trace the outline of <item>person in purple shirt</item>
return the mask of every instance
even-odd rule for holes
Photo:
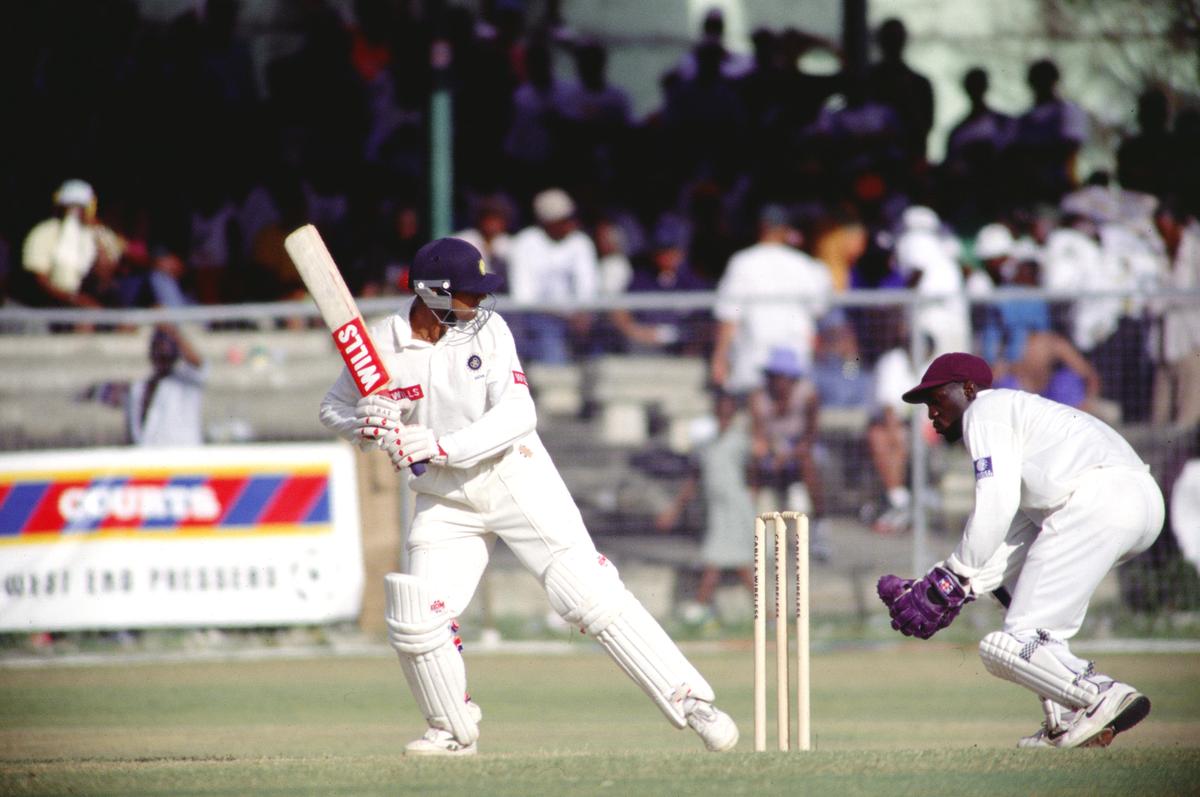
[[[660,308],[634,311],[622,308],[614,311],[609,318],[632,350],[662,350],[683,354],[701,354],[712,337],[708,313],[702,309],[674,309],[665,306]],[[688,264],[688,229],[683,220],[668,216],[660,221],[655,231],[651,248],[644,261],[638,263],[626,291],[631,294],[668,293],[712,290],[712,284],[692,271]]]

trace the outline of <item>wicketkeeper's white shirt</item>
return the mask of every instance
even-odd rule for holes
[[[981,391],[963,415],[964,442],[973,463],[976,482],[974,510],[967,523],[960,544],[946,562],[952,571],[971,578],[1003,544],[1018,511],[1035,526],[1065,504],[1089,472],[1102,468],[1123,468],[1145,473],[1149,470],[1128,442],[1109,426],[1085,412],[1021,390],[998,389]]]

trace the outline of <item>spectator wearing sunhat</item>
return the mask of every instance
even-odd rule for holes
[[[1005,266],[1010,264],[1016,242],[1011,231],[1006,225],[997,222],[985,225],[978,232],[974,241],[973,252],[983,269],[971,271],[966,280],[966,290],[969,296],[986,296],[994,287],[1006,282],[1012,270],[1006,272]]]
[[[54,194],[55,213],[32,228],[24,240],[22,255],[23,277],[14,288],[18,301],[34,306],[61,307],[98,307],[102,303],[83,289],[84,280],[95,268],[115,270],[122,252],[122,243],[117,235],[96,220],[96,192],[89,183],[79,179],[68,179]]]
[[[526,312],[519,321],[523,334],[516,336],[525,349],[520,353],[523,360],[559,364],[567,362],[572,354],[571,341],[585,338],[592,323],[592,314],[574,309],[595,300],[598,290],[598,269],[596,248],[591,238],[579,228],[574,200],[562,189],[551,188],[538,193],[533,199],[532,208],[536,223],[523,229],[513,238],[510,251],[508,281],[511,298]]]
[[[924,300],[916,314],[915,327],[922,338],[930,342],[933,354],[968,348],[970,333],[969,307],[965,298],[962,270],[957,258],[957,241],[947,234],[936,212],[925,206],[912,206],[904,211],[897,234],[894,254],[897,268],[909,287],[914,289]]]

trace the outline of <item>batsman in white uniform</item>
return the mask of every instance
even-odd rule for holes
[[[624,586],[613,564],[596,550],[576,506],[537,433],[535,409],[508,325],[490,306],[502,278],[488,272],[477,248],[460,239],[442,238],[425,245],[415,257],[409,278],[416,296],[393,315],[372,327],[372,336],[392,379],[388,390],[361,399],[350,375],[344,371],[321,404],[321,422],[353,441],[383,449],[415,493],[415,516],[407,543],[410,573],[386,575],[387,615],[390,642],[397,651],[404,675],[429,728],[424,736],[406,745],[408,754],[475,754],[482,711],[469,696],[456,622],[476,591],[496,538],[502,539],[543,585],[556,612],[594,638],[678,728],[691,727],[714,752],[733,748],[739,736],[734,721],[713,705],[714,692],[647,610]]]
[[[1046,720],[1037,732],[1020,740],[1019,747],[1107,746],[1115,736],[1141,721],[1150,711],[1150,700],[1133,687],[1095,671],[1092,663],[1071,653],[1068,642],[1081,627],[1090,599],[1103,578],[1115,566],[1148,549],[1164,526],[1164,499],[1147,466],[1119,434],[1097,419],[1071,407],[1019,390],[991,389],[992,372],[985,360],[969,354],[951,352],[934,359],[920,383],[902,396],[906,403],[925,404],[935,431],[951,442],[963,440],[974,466],[976,503],[956,550],[921,579],[910,580],[888,575],[880,579],[877,591],[891,613],[893,627],[907,635],[928,638],[951,623],[966,602],[991,591],[1007,608],[1002,629],[986,635],[979,646],[986,670],[1035,692],[1041,700]]]

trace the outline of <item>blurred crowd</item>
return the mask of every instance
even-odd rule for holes
[[[998,286],[1046,287],[1058,291],[1152,289],[1195,290],[1199,284],[1200,112],[1151,87],[1138,100],[1137,129],[1121,140],[1113,173],[1078,174],[1077,156],[1090,139],[1090,117],[1059,89],[1059,68],[1048,58],[1027,64],[1028,108],[1011,116],[988,105],[988,72],[973,67],[961,79],[971,110],[948,134],[941,163],[928,158],[934,115],[932,83],[906,63],[904,22],[889,18],[874,31],[876,55],[866,67],[811,75],[800,67],[815,50],[841,59],[838,45],[794,28],[754,30],[752,55],[728,49],[721,11],[710,10],[686,56],[659,77],[660,105],[639,119],[626,90],[608,80],[605,44],[573,34],[567,19],[529,19],[519,0],[489,0],[474,11],[451,5],[435,20],[426,4],[355,0],[346,14],[325,0],[283,5],[275,23],[297,43],[256,73],[237,0],[208,0],[169,20],[150,20],[125,2],[22,4],[6,10],[5,59],[12,123],[1,134],[10,159],[0,217],[0,274],[9,302],[31,306],[126,307],[302,299],[304,289],[281,244],[287,232],[305,222],[317,223],[357,296],[404,292],[409,258],[430,237],[428,105],[436,83],[453,90],[455,233],[477,244],[516,302],[547,311],[516,314],[525,358],[556,363],[602,351],[664,350],[709,357],[713,385],[742,396],[760,383],[773,348],[789,348],[825,404],[864,401],[867,374],[914,329],[929,355],[952,349],[977,350],[995,364],[1000,380],[1082,406],[1109,401],[1124,420],[1200,421],[1199,330],[1194,308],[1114,299],[986,302]],[[716,312],[573,312],[568,308],[609,294],[717,290]],[[931,300],[914,319],[873,311],[827,311],[829,297],[852,290],[911,287]],[[428,57],[435,39],[449,44],[448,72],[436,77]],[[762,302],[764,294],[804,297],[803,311]]]

